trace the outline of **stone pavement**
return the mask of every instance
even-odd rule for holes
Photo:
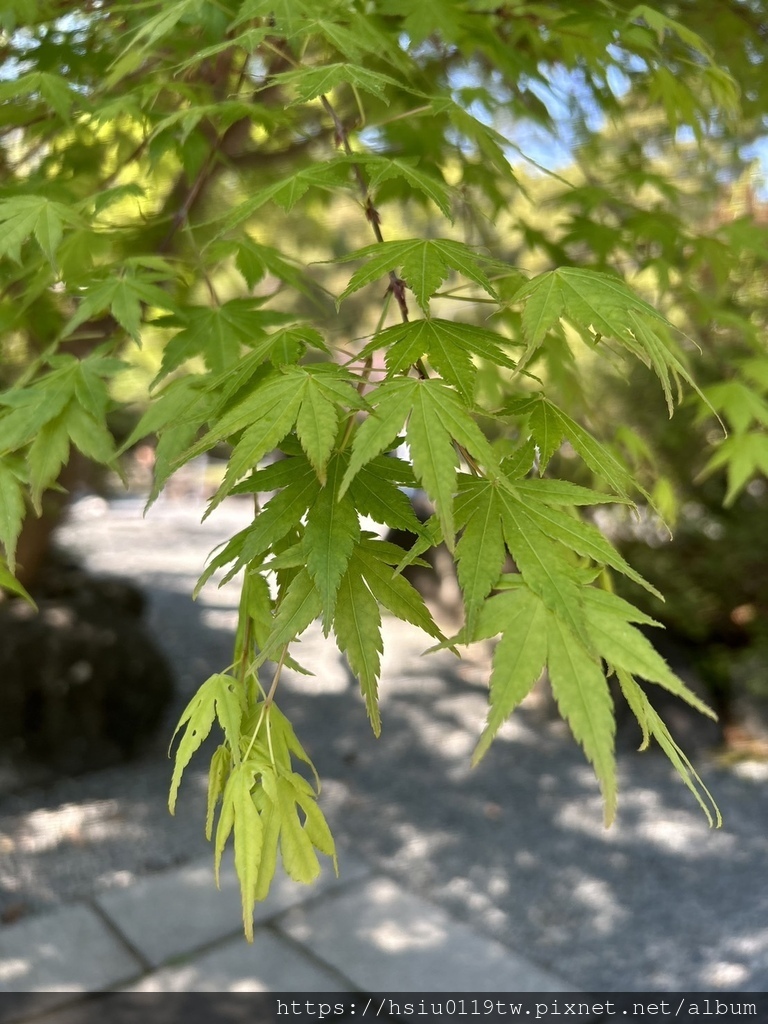
[[[210,858],[144,878],[122,889],[112,889],[0,930],[0,992],[58,993],[51,1005],[65,1005],[83,993],[109,990],[135,992],[345,992],[566,991],[574,987],[450,916],[434,904],[408,892],[352,855],[341,855],[339,879],[327,865],[314,886],[299,886],[280,874],[267,901],[256,908],[255,942],[250,946],[242,935],[239,890],[231,861],[222,867],[220,892],[215,889]]]

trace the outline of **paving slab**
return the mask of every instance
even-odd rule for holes
[[[141,973],[142,965],[110,930],[93,909],[83,904],[74,904],[0,929],[0,992],[84,992],[102,989],[127,980]]]
[[[268,928],[256,929],[253,944],[249,944],[243,936],[238,936],[203,954],[191,958],[188,962],[163,968],[122,991],[150,993],[210,992],[346,992],[351,990],[348,981],[337,973],[319,964]]]
[[[180,868],[142,879],[124,890],[111,890],[95,897],[99,906],[151,965],[159,966],[169,960],[238,933],[241,928],[242,913],[238,882],[231,858],[224,858],[220,875],[220,890],[216,889],[211,856]],[[279,869],[268,898],[256,906],[254,920],[259,923],[334,887],[346,885],[365,876],[369,870],[363,862],[342,851],[339,856],[340,876],[336,879],[329,861],[324,863],[321,875],[312,886],[296,884]]]
[[[381,876],[364,881],[310,906],[295,908],[279,919],[276,926],[319,958],[349,977],[356,987],[368,992],[551,991],[573,991],[573,985],[519,957],[494,940],[480,934],[432,904],[401,889],[389,879]]]

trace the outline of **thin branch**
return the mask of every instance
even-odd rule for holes
[[[108,177],[102,181],[95,191],[99,192],[109,188],[124,168],[139,158],[148,146],[150,137],[146,136],[135,148],[131,154],[121,163],[120,163]]]
[[[221,138],[217,138],[214,146],[206,158],[194,182],[187,192],[181,205],[174,215],[171,226],[167,234],[157,247],[158,255],[167,252],[176,233],[185,223],[194,204],[210,177],[216,155],[221,144]]]
[[[358,163],[354,162],[355,154],[350,144],[348,132],[332,105],[325,95],[320,95],[320,101],[333,122],[337,144],[341,146],[345,152],[352,160],[352,167],[362,198],[366,218],[370,224],[377,242],[382,243],[384,239],[380,227],[381,218],[372,198],[367,182]],[[395,270],[390,270],[389,275],[390,284],[388,290],[396,299],[403,322],[409,322],[409,317],[405,292],[405,283],[397,274]]]

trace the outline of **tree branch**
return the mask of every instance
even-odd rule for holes
[[[380,226],[381,219],[378,211],[374,204],[367,182],[358,163],[353,162],[352,166],[362,198],[366,218],[371,225],[376,240],[380,243],[384,241]],[[324,108],[333,121],[337,144],[342,146],[346,154],[354,160],[354,152],[350,144],[348,132],[332,105],[325,95],[321,95],[320,99]],[[398,304],[403,322],[409,322],[409,317],[405,292],[405,283],[397,274],[395,270],[390,270],[389,275],[390,284],[388,290],[395,298]]]

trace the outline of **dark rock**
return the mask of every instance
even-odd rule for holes
[[[0,750],[13,763],[41,764],[59,773],[75,774],[112,765],[133,757],[160,723],[173,693],[172,674],[164,658],[141,621],[145,598],[133,584],[117,579],[93,577],[58,557],[41,573],[33,592],[39,611],[17,598],[0,602]]]

